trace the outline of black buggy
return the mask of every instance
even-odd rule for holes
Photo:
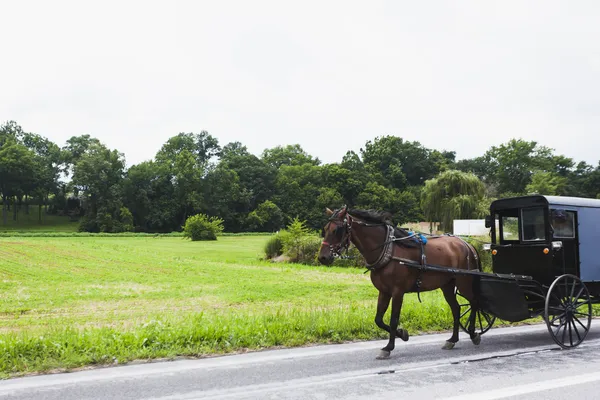
[[[515,322],[542,316],[554,341],[563,348],[572,348],[580,344],[589,332],[592,316],[592,303],[600,303],[600,258],[594,253],[600,250],[600,200],[581,198],[533,195],[495,200],[490,207],[490,214],[486,219],[486,227],[490,228],[491,242],[483,248],[492,253],[493,273],[476,273],[475,289],[480,301],[481,308],[476,318],[477,329],[480,334],[485,333],[492,325],[496,317],[506,321]],[[463,317],[468,317],[470,308],[468,304],[461,304],[461,328],[466,331]]]

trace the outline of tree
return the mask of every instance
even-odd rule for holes
[[[533,193],[545,195],[562,195],[565,193],[567,186],[567,178],[556,174],[558,173],[537,171],[532,176],[531,183],[527,185],[526,190],[527,193]]]
[[[110,150],[101,144],[93,143],[81,157],[75,166],[72,180],[73,184],[84,197],[85,217],[80,226],[81,230],[94,232],[105,231],[103,232],[119,231],[121,227],[120,217],[122,205],[122,187],[124,171],[124,156],[116,150]]]
[[[319,158],[314,158],[303,150],[299,144],[293,144],[295,145],[277,146],[273,148],[264,150],[262,157],[264,162],[273,167],[278,168],[284,166],[298,166],[308,164],[315,166],[320,164]]]
[[[164,163],[173,167],[179,154],[186,151],[193,157],[198,168],[205,172],[208,165],[212,158],[219,155],[221,150],[217,139],[212,136],[206,131],[202,131],[198,134],[190,133],[181,133],[170,138],[162,147],[156,155],[156,161],[160,163]]]
[[[35,156],[33,152],[29,150],[24,146],[16,142],[15,138],[8,138],[0,148],[0,192],[2,193],[3,209],[3,223],[7,224],[8,214],[7,209],[9,200],[23,194],[38,178],[38,171],[36,167]],[[14,218],[16,220],[17,208],[13,206]]]
[[[132,166],[127,172],[124,182],[124,203],[133,215],[133,223],[136,229],[147,232],[169,232],[180,229],[177,218],[180,207],[176,200],[173,178],[166,166],[152,161],[148,161]]]
[[[260,204],[256,209],[249,213],[248,218],[248,227],[253,231],[258,231],[273,232],[282,228],[284,224],[283,214],[278,206],[270,200],[267,200]]]
[[[408,186],[422,185],[424,181],[433,177],[448,165],[452,163],[454,158],[454,153],[450,152],[441,153],[436,150],[427,149],[418,142],[409,142],[395,136],[383,136],[367,142],[361,150],[363,161],[369,172],[379,177],[378,182],[383,185],[403,190]]]
[[[220,166],[231,170],[235,172],[239,179],[239,184],[242,190],[250,194],[250,200],[247,209],[238,211],[247,213],[272,197],[275,190],[275,181],[277,174],[277,169],[247,151],[247,148],[237,141],[224,146],[221,155]]]
[[[473,174],[463,172],[455,170],[450,170],[440,174],[437,178],[432,179],[425,182],[425,186],[422,193],[421,204],[425,217],[431,222],[440,222],[441,229],[447,231],[452,229],[454,219],[468,219],[482,217],[485,213],[481,206],[484,201],[484,197],[485,189],[483,183]]]
[[[66,164],[66,172],[73,174],[75,165],[79,162],[82,156],[94,145],[101,145],[100,141],[96,138],[92,138],[89,134],[84,134],[86,135],[74,136],[67,140],[66,145],[62,148],[64,160]]]
[[[518,140],[513,139],[507,143],[499,146],[494,146],[484,154],[485,161],[489,166],[490,179],[496,183],[498,193],[510,192],[515,193],[525,193],[526,187],[531,181],[531,177],[535,171],[549,171],[564,170],[569,168],[569,160],[563,157],[556,159],[552,153],[552,150],[544,146],[540,146],[534,141],[529,142],[520,139]]]
[[[422,217],[417,198],[409,191],[400,191],[394,188],[387,188],[375,182],[369,182],[357,198],[357,207],[368,209],[372,209],[388,211],[394,215],[394,219],[396,223],[401,224],[408,222],[418,222]]]

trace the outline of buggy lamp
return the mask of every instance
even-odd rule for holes
[[[485,251],[490,251],[491,249],[491,244],[489,243],[485,243],[484,245],[483,243],[482,249]]]
[[[548,254],[549,253],[549,249],[548,248],[544,248],[543,251],[544,254]]]
[[[491,253],[493,254],[491,255],[496,255],[497,254],[497,250],[495,249],[494,250],[493,249]]]
[[[562,241],[554,241],[553,240],[552,245],[553,250],[560,250],[562,247]]]

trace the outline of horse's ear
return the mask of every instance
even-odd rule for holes
[[[333,211],[326,207],[326,210],[325,211],[328,216],[329,216],[333,215]]]

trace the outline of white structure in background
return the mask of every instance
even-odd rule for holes
[[[485,227],[485,219],[471,219],[467,220],[453,220],[453,235],[470,236],[485,236],[489,235],[489,228]]]

